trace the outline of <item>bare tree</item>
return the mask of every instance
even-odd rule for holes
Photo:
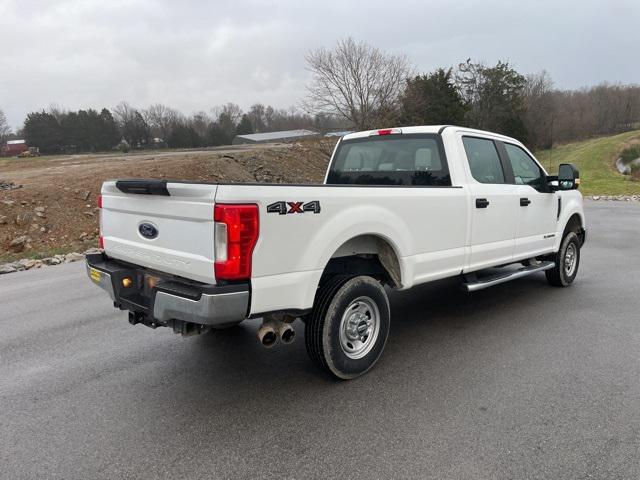
[[[3,111],[0,109],[0,143],[4,142],[7,138],[12,133],[11,130],[10,126],[9,126],[5,115]]]
[[[257,134],[258,133],[266,131],[266,109],[264,105],[260,103],[255,103],[257,104],[252,105],[248,114],[250,120]]]
[[[189,124],[201,138],[205,138],[207,136],[207,132],[211,124],[211,120],[205,111],[200,111],[193,114],[189,120]]]
[[[66,115],[67,114],[67,110],[62,106],[56,103],[51,103],[49,106],[48,113],[54,117],[58,122],[59,123],[61,123],[63,119]]]
[[[213,107],[211,111],[214,121],[218,121],[221,115],[225,115],[234,125],[237,125],[240,121],[242,117],[243,113],[242,109],[235,103],[230,102],[224,105],[220,105]]]
[[[114,115],[122,136],[132,147],[141,146],[149,141],[149,128],[141,113],[127,102],[121,101],[113,110]]]
[[[167,142],[175,126],[181,118],[181,114],[177,111],[167,106],[158,103],[150,106],[150,107],[143,111],[143,115],[150,128],[153,135],[161,138]]]
[[[288,109],[275,109],[269,105],[265,111],[265,119],[267,131],[276,131],[297,129],[304,128],[314,128],[314,122],[312,117],[303,113],[292,107]]]
[[[356,42],[352,37],[339,41],[333,50],[322,48],[312,51],[306,55],[307,68],[312,74],[311,83],[307,86],[308,98],[304,105],[306,109],[316,114],[322,113],[335,114],[347,120],[357,129],[366,129],[387,124],[395,119],[398,111],[399,99],[403,89],[405,79],[410,75],[411,69],[407,56],[389,54],[363,42]]]
[[[562,91],[557,90],[552,93],[555,114],[553,131],[554,135],[554,141],[561,142],[573,141],[600,135],[607,135],[637,129],[640,121],[640,85],[614,85],[603,83],[592,87],[572,91],[566,90]]]
[[[136,109],[127,102],[123,101],[116,106],[112,110],[112,111],[120,128],[121,128],[129,122],[133,121],[135,115]]]
[[[553,81],[547,72],[544,70],[538,74],[527,75],[523,92],[523,96],[525,108],[523,119],[528,135],[528,144],[535,148],[550,148],[553,141],[553,130],[555,121],[556,113],[553,91]]]

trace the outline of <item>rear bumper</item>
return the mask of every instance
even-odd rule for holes
[[[106,291],[113,301],[115,307],[148,317],[160,324],[165,324],[173,320],[177,320],[211,326],[224,326],[238,323],[246,318],[248,314],[250,297],[248,284],[222,286],[201,284],[196,282],[190,282],[168,277],[160,277],[154,272],[150,272],[141,267],[110,259],[103,254],[87,255],[86,265],[88,277],[97,285]],[[126,289],[122,284],[123,278],[130,278],[133,284]],[[152,284],[148,281],[149,275],[157,279],[157,283]]]

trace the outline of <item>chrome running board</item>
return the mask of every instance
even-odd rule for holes
[[[464,276],[465,281],[462,285],[463,289],[469,292],[477,291],[526,276],[535,273],[551,269],[555,267],[555,263],[551,261],[544,261],[536,264],[527,266],[511,272],[497,274],[481,278],[478,278],[472,274]]]

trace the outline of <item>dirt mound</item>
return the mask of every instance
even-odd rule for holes
[[[13,159],[0,163],[0,176],[5,185],[21,185],[21,188],[3,189],[0,193],[0,259],[5,261],[32,256],[44,256],[75,250],[81,250],[97,244],[98,226],[98,212],[96,201],[103,180],[119,178],[157,178],[220,182],[318,183],[322,181],[335,140],[313,140],[292,144],[238,146],[196,151],[160,151],[122,155],[107,154],[46,157],[30,159]]]

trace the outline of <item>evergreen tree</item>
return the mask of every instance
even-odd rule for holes
[[[451,67],[447,70],[440,68],[431,73],[408,79],[405,91],[401,99],[401,122],[405,125],[435,125],[442,124],[463,125],[466,107],[458,88],[455,84]]]
[[[25,138],[30,146],[39,147],[42,153],[59,153],[63,142],[63,131],[55,116],[49,113],[44,111],[40,112],[32,112],[28,114],[25,120],[23,130]]]
[[[150,129],[140,112],[136,110],[133,115],[133,117],[128,134],[130,138],[128,140],[131,146],[139,148],[143,147],[149,143],[150,139]]]
[[[176,124],[173,128],[172,132],[168,140],[168,146],[171,148],[189,148],[193,147],[191,133],[189,127],[183,124]]]
[[[100,151],[105,151],[113,149],[118,144],[120,137],[117,125],[109,109],[103,108],[99,115],[100,127],[100,133],[97,138],[96,149]]]
[[[255,132],[251,121],[248,115],[244,114],[241,119],[237,127],[236,134],[239,135],[253,134]]]
[[[59,115],[59,120],[62,133],[62,137],[61,141],[63,150],[67,153],[74,153],[83,149],[79,146],[81,133],[80,130],[80,124],[77,112],[65,112],[60,114]]]
[[[499,61],[494,67],[489,67],[468,61],[460,65],[457,80],[463,95],[469,107],[465,119],[468,126],[500,133],[517,138],[522,141],[526,141],[527,135],[523,120],[525,110],[524,91],[527,80],[507,63]]]
[[[220,127],[219,122],[212,122],[209,127],[207,137],[207,141],[208,145],[213,146],[218,146],[222,145],[227,144],[227,136],[224,131]]]
[[[204,140],[200,135],[194,126],[190,125],[188,127],[191,148],[197,148],[205,146]]]
[[[219,137],[220,143],[217,145],[227,145],[231,144],[234,137],[236,133],[236,125],[233,120],[230,114],[223,112],[219,116],[217,124],[219,129]]]

